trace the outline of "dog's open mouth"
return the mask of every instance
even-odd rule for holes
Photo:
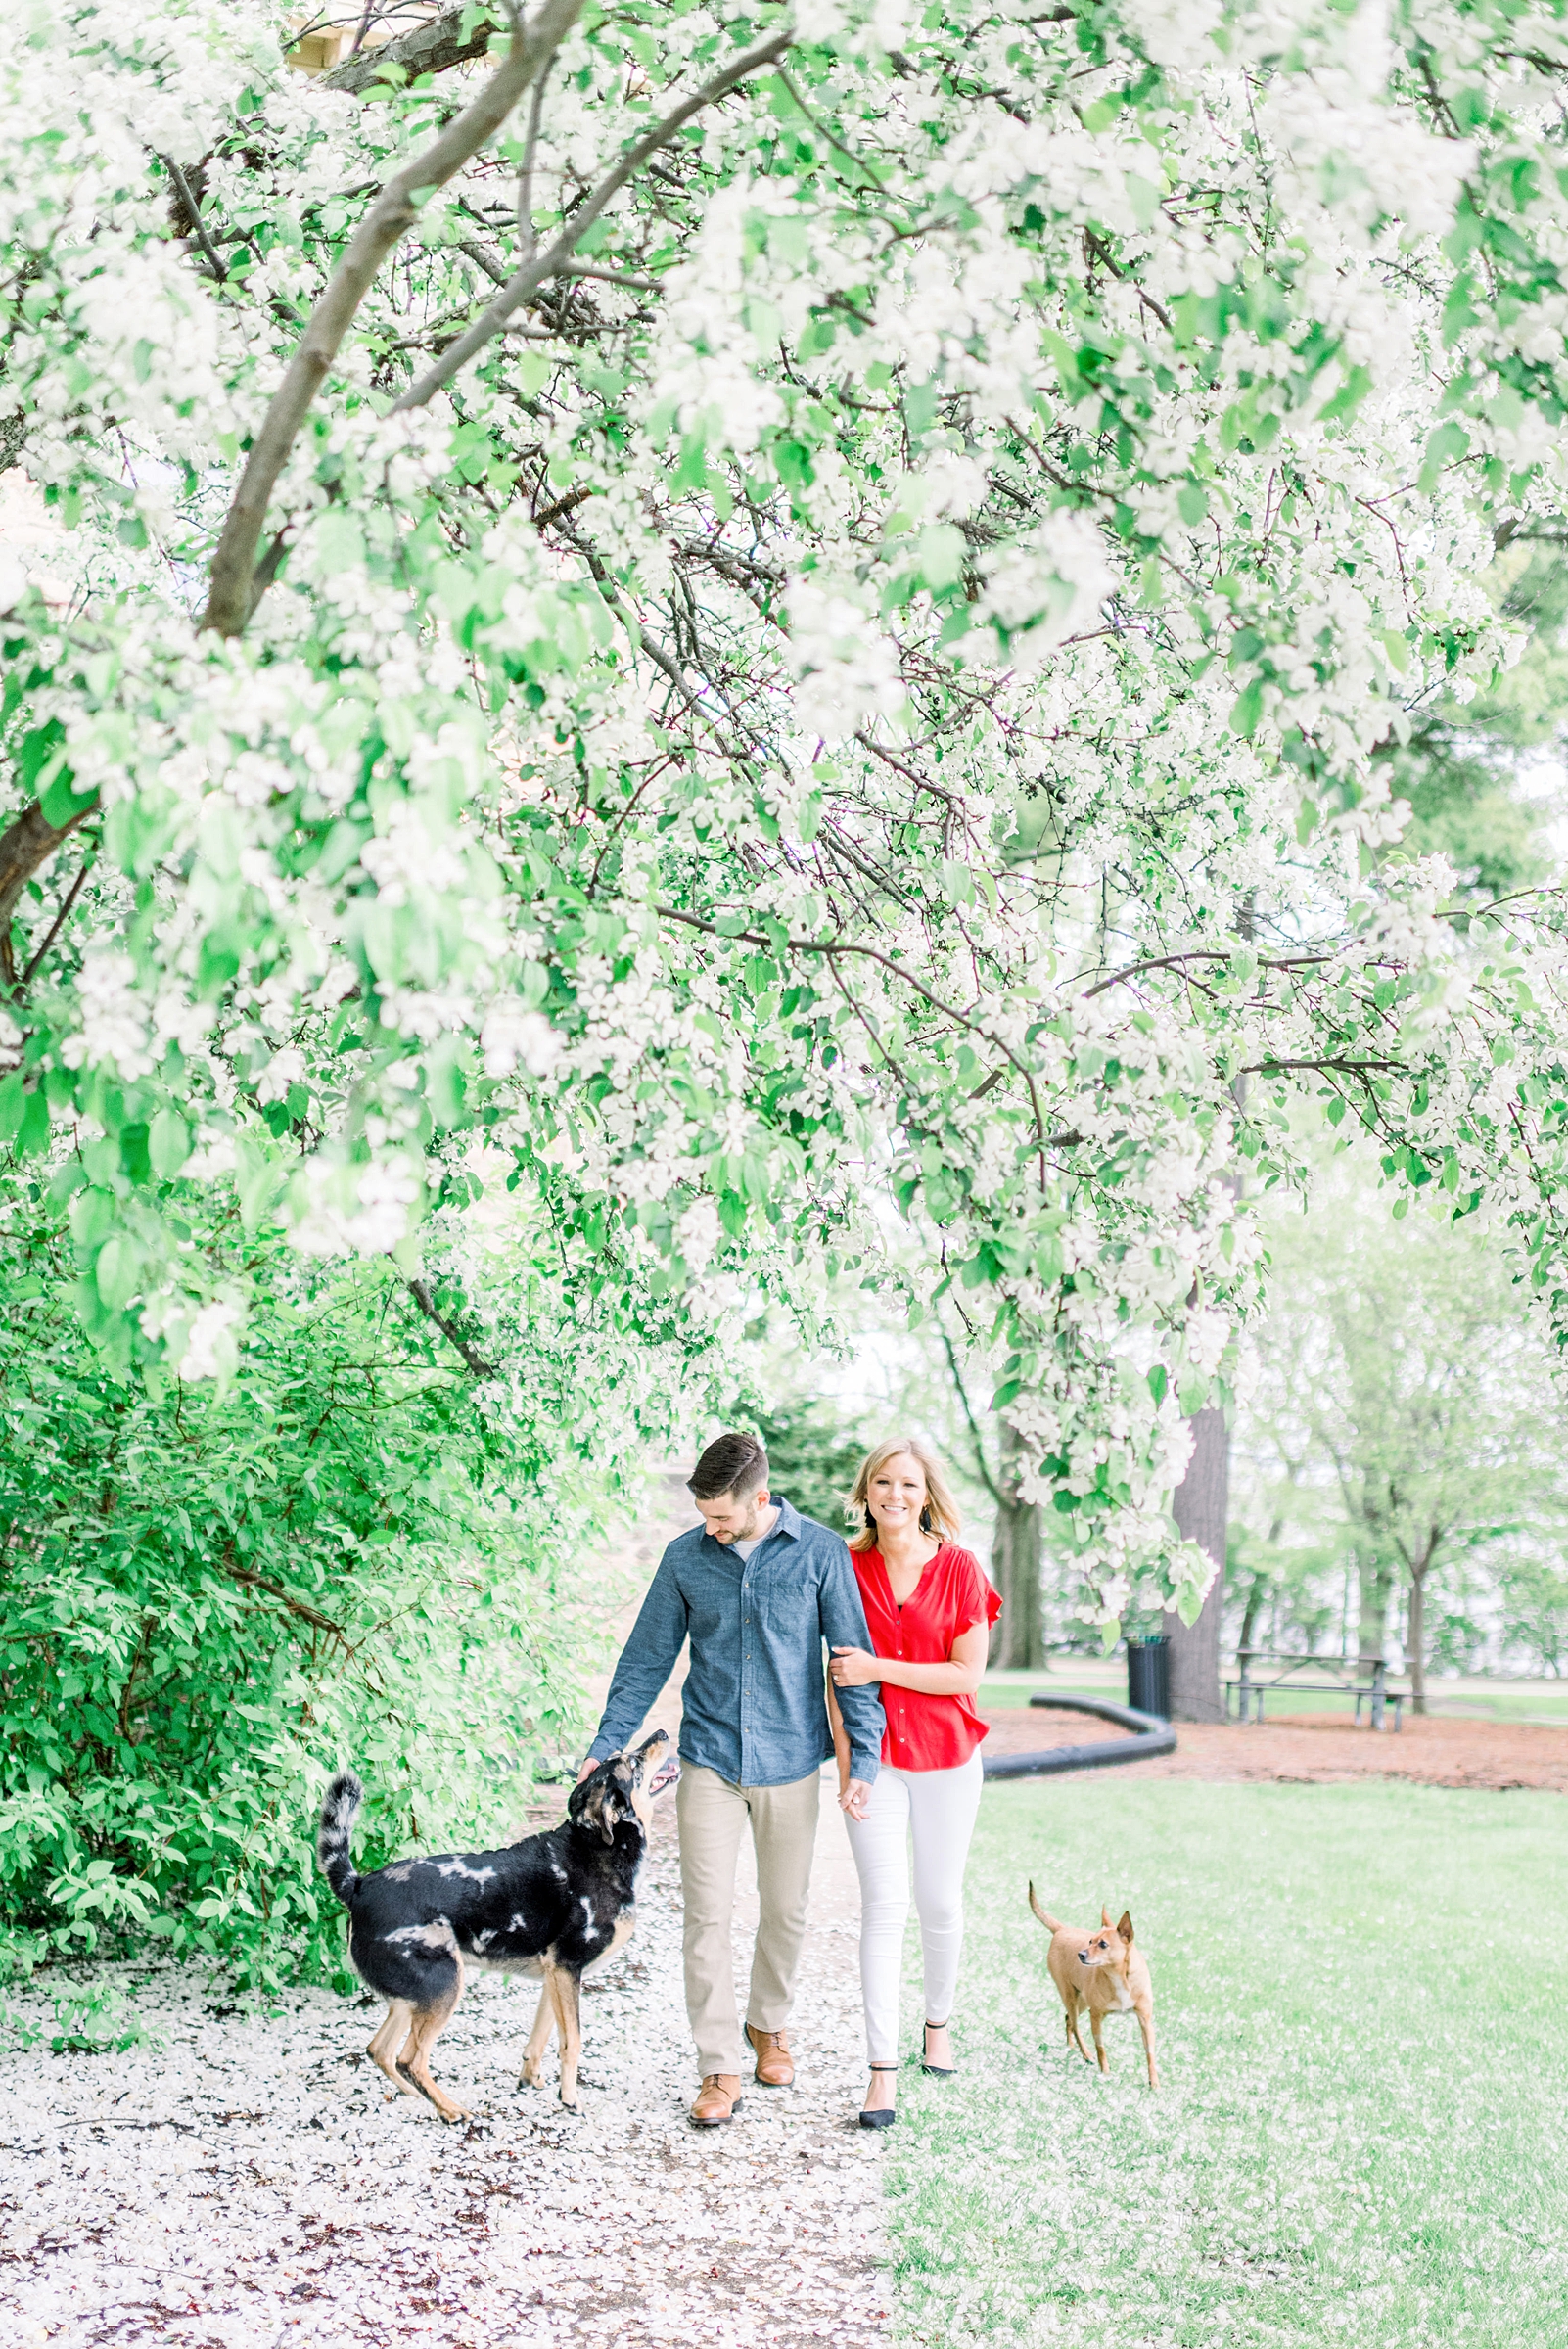
[[[649,1782],[649,1793],[655,1796],[679,1778],[680,1773],[679,1759],[672,1753],[669,1753],[657,1769]]]

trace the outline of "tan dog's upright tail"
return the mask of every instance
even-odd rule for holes
[[[1060,1922],[1049,1914],[1042,1907],[1037,1896],[1032,1879],[1029,1884],[1029,1902],[1034,1914],[1047,1931],[1053,1933],[1062,1929]]]

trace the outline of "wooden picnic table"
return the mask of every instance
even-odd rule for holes
[[[1231,1694],[1235,1694],[1238,1720],[1265,1722],[1265,1698],[1303,1693],[1343,1695],[1354,1700],[1356,1725],[1360,1726],[1363,1703],[1368,1707],[1368,1726],[1376,1731],[1387,1728],[1387,1710],[1392,1707],[1396,1733],[1403,1727],[1403,1707],[1408,1692],[1389,1687],[1385,1661],[1326,1657],[1249,1649],[1237,1649],[1237,1677],[1224,1682],[1225,1718],[1231,1720]],[[1334,1677],[1310,1681],[1299,1676],[1314,1669]],[[1255,1668],[1261,1665],[1279,1668],[1261,1676]]]

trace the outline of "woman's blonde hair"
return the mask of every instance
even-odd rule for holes
[[[927,1499],[922,1521],[928,1530],[945,1543],[955,1540],[961,1528],[961,1517],[943,1463],[932,1448],[917,1436],[892,1437],[871,1450],[860,1466],[847,1506],[860,1515],[863,1529],[850,1536],[850,1548],[859,1550],[874,1547],[877,1538],[875,1528],[867,1523],[870,1483],[894,1459],[907,1454],[920,1464],[926,1481]]]

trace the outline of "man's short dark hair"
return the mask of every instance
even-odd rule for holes
[[[765,1451],[758,1436],[739,1431],[726,1433],[705,1448],[687,1484],[697,1501],[715,1500],[729,1494],[742,1500],[764,1486],[769,1472]]]

